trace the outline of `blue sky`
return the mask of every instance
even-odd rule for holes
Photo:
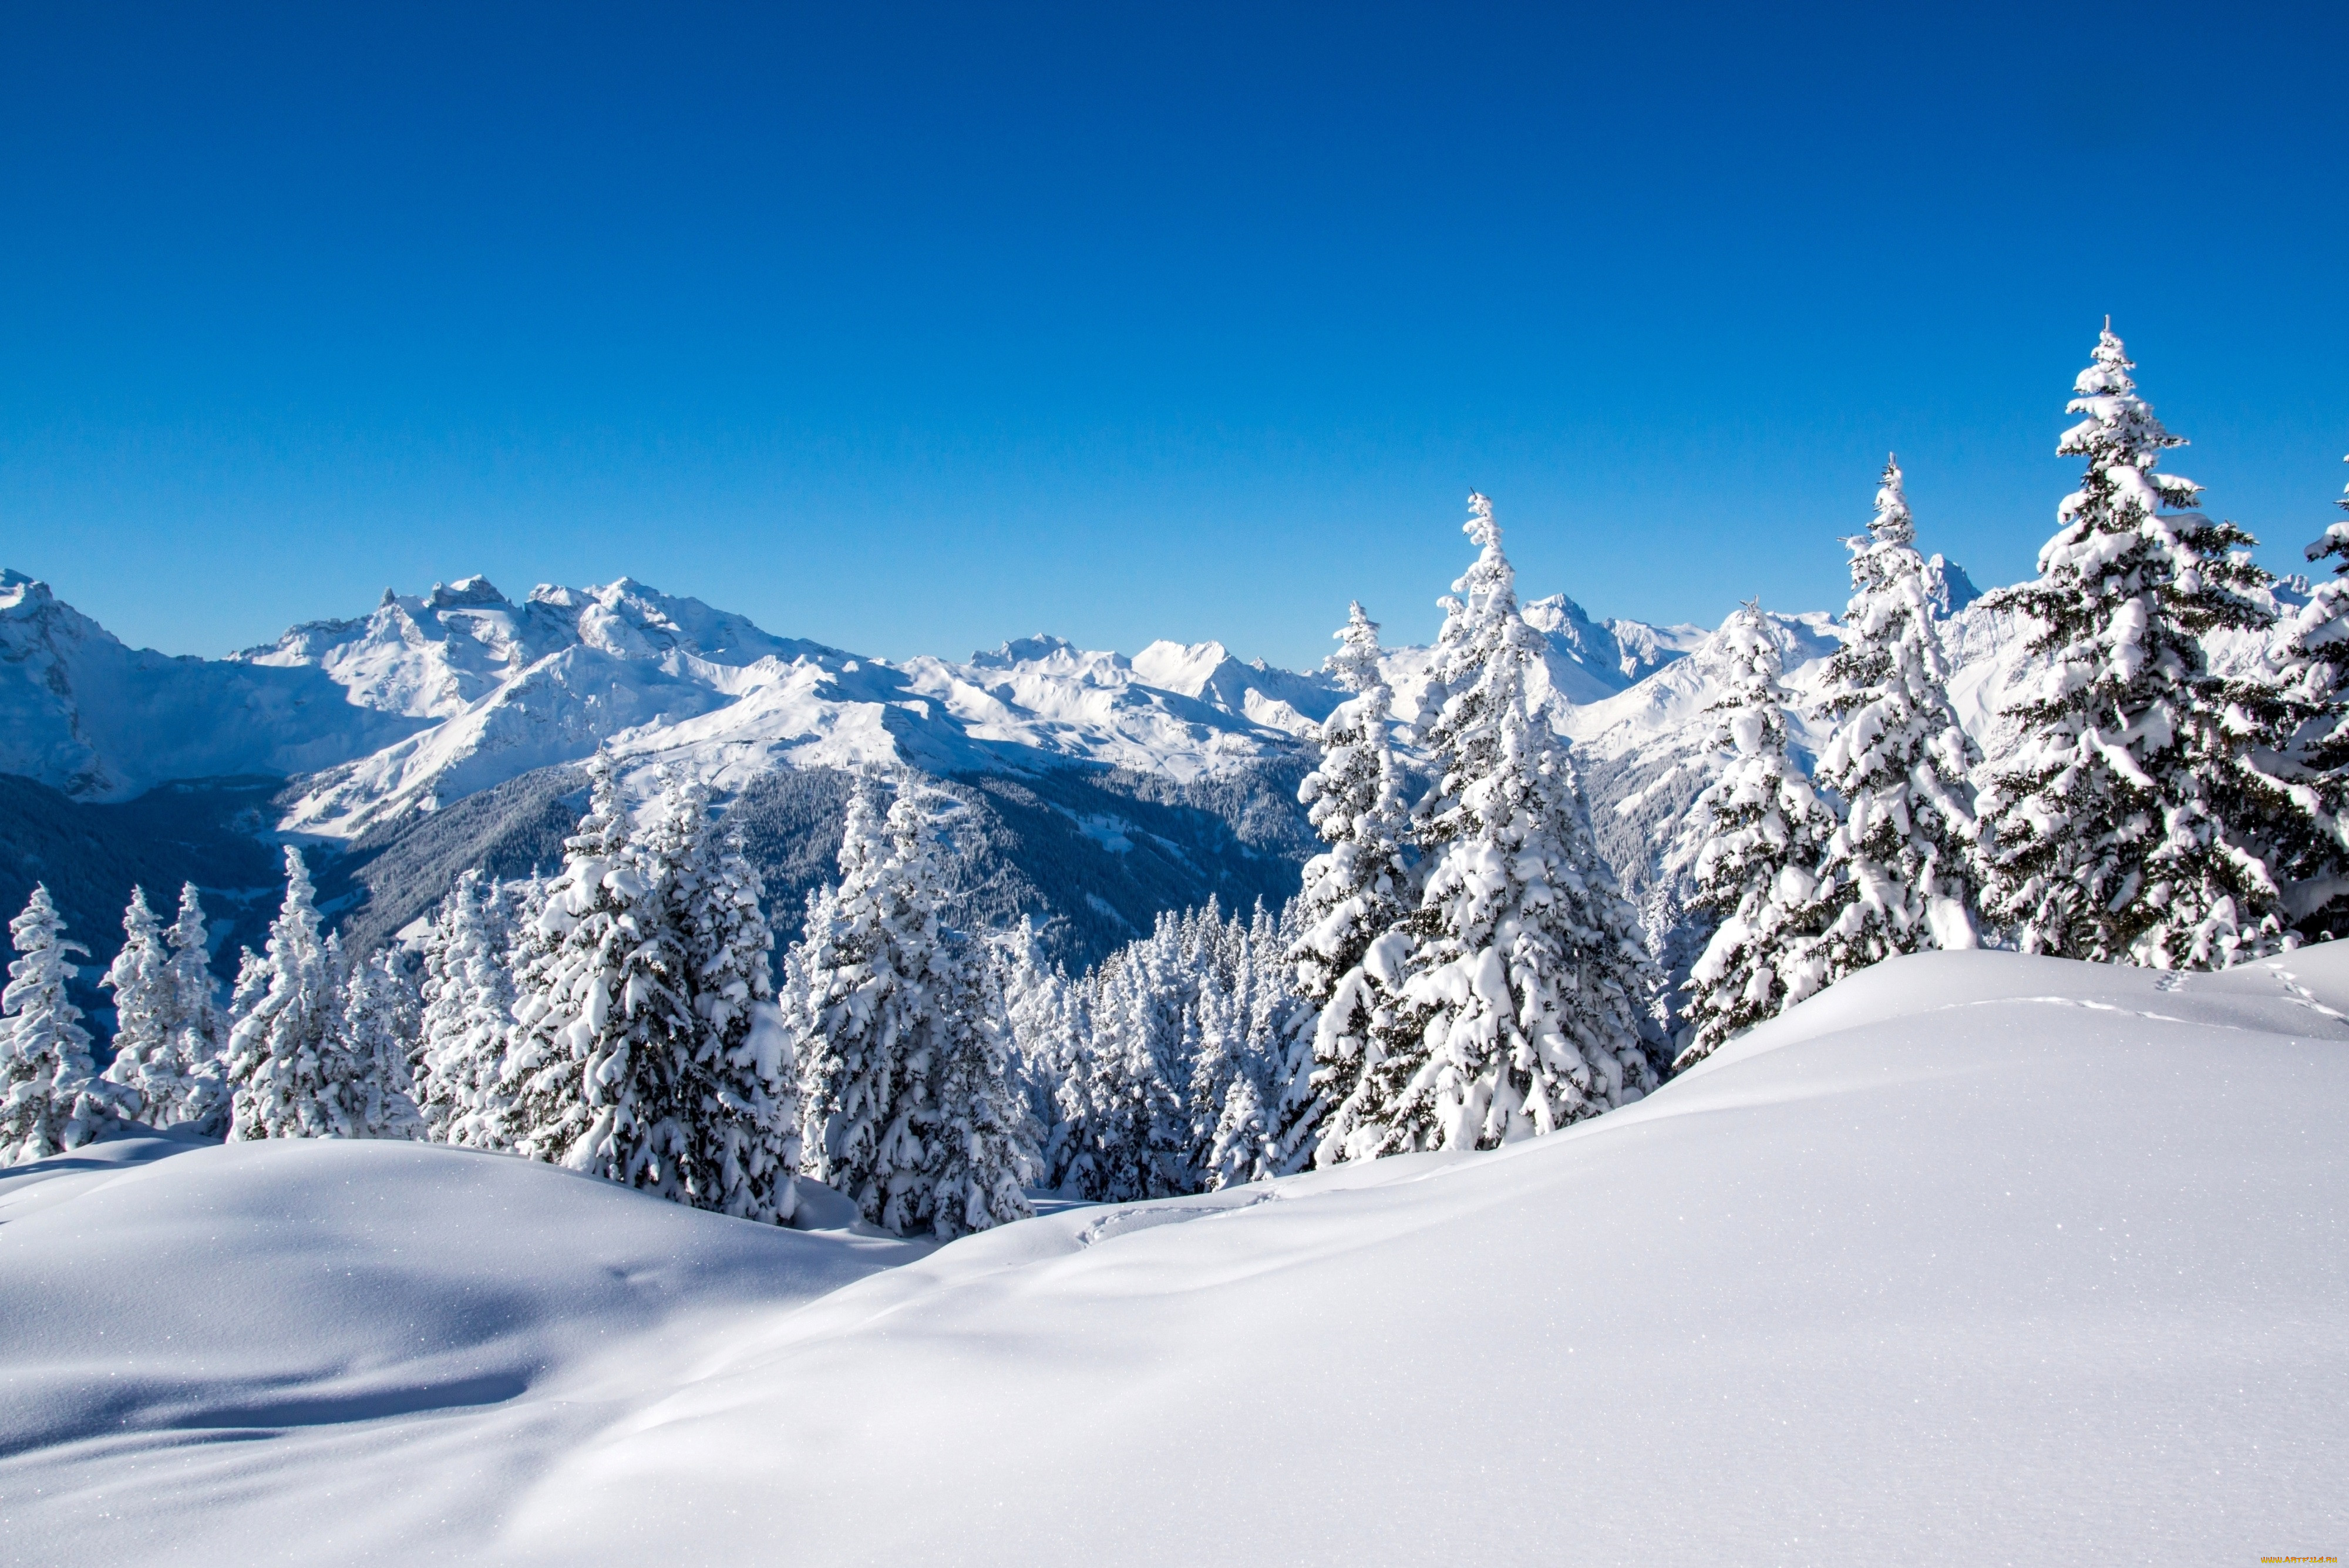
[[[1456,527],[1471,484],[1493,494],[1526,593],[1568,591],[1597,614],[1713,622],[1747,595],[1784,608],[1840,606],[1843,535],[1864,524],[1885,450],[1900,451],[1922,536],[1989,583],[2025,575],[2073,473],[2053,452],[2069,386],[2109,310],[2161,415],[2195,443],[2174,460],[2282,566],[2333,516],[2349,449],[2349,125],[2334,71],[2349,47],[2349,7],[1642,8],[1076,6],[44,7],[9,3],[0,58],[0,563],[35,573],[131,641],[208,655],[476,570],[508,590],[630,575],[861,652],[955,654],[1040,629],[1125,649],[1167,636],[1306,665],[1359,596],[1398,641],[1425,639],[1465,551]]]

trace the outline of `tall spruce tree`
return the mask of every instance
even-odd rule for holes
[[[510,1100],[502,1073],[514,996],[507,950],[512,939],[510,914],[499,888],[476,868],[462,872],[433,914],[423,942],[420,1025],[412,1062],[417,1103],[430,1138],[474,1147],[502,1147]]]
[[[1518,612],[1511,570],[1486,498],[1472,493],[1465,530],[1480,555],[1448,598],[1417,737],[1440,775],[1413,819],[1423,859],[1420,905],[1401,925],[1413,944],[1402,968],[1402,1006],[1376,1036],[1377,1057],[1358,1093],[1343,1152],[1349,1158],[1435,1147],[1486,1147],[1549,1130],[1639,1097],[1658,1080],[1648,1010],[1651,974],[1635,916],[1597,852],[1582,793],[1566,751],[1533,697],[1531,676],[1545,645]]]
[[[222,1022],[209,967],[208,935],[198,890],[187,883],[173,924],[164,928],[138,888],[124,915],[125,941],[101,982],[114,992],[117,1020],[113,1056],[103,1076],[122,1090],[122,1111],[155,1127],[186,1126],[213,1136],[225,1131]]]
[[[177,994],[160,921],[149,904],[142,888],[135,888],[123,917],[124,941],[99,983],[113,992],[117,1023],[112,1043],[114,1054],[103,1076],[121,1090],[125,1113],[151,1126],[164,1126],[181,1075],[176,1070],[174,1032]]]
[[[230,1096],[225,1078],[226,1030],[211,967],[209,931],[198,888],[190,881],[183,884],[175,918],[166,935],[170,953],[168,971],[172,986],[171,1071],[176,1079],[166,1083],[160,1074],[150,1076],[148,1111],[158,1126],[183,1125],[207,1136],[224,1136],[229,1127]]]
[[[2165,430],[2136,389],[2123,343],[2106,326],[2067,410],[2085,417],[2060,439],[2058,452],[2087,460],[2081,488],[2059,506],[2059,529],[2040,553],[2038,579],[1988,595],[1985,604],[2025,614],[2039,627],[2028,648],[2044,668],[2033,689],[2006,710],[2023,730],[2022,744],[1994,769],[1980,805],[1987,867],[1986,913],[2009,927],[2023,951],[2168,968],[2212,968],[2271,949],[2281,933],[2277,888],[2230,803],[2253,732],[2228,711],[2259,696],[2209,671],[2202,639],[2214,631],[2265,631],[2271,615],[2256,595],[2266,577],[2243,552],[2255,541],[2237,525],[2200,516],[2198,484],[2156,469],[2160,452],[2186,443]]]
[[[2322,939],[2349,934],[2349,522],[2335,522],[2304,553],[2311,564],[2333,561],[2332,575],[2316,584],[2308,602],[2282,620],[2270,658],[2273,671],[2271,746],[2254,753],[2251,763],[2272,782],[2263,837],[2289,917],[2301,935]],[[2349,510],[2349,498],[2335,504]]]
[[[735,839],[719,834],[703,784],[681,773],[665,779],[658,823],[648,843],[654,874],[686,959],[678,981],[692,1026],[679,1045],[678,1113],[684,1131],[684,1184],[695,1206],[766,1222],[787,1221],[794,1211],[798,1110],[791,1066],[775,1047],[782,1031],[754,1029],[760,1009],[772,1006],[771,934],[761,907],[764,886]]]
[[[945,1239],[1032,1216],[1025,1187],[1041,1168],[1011,1070],[1009,1028],[994,964],[982,941],[960,932],[944,931],[939,957],[942,999],[936,1074],[935,1118],[926,1130],[931,1231]]]
[[[342,1101],[349,1106],[349,1126],[361,1130],[338,1135],[384,1138],[422,1138],[427,1133],[410,1092],[409,1054],[420,1029],[418,1002],[398,950],[385,949],[347,966],[340,1015],[330,1039],[330,1049],[348,1066],[342,1075]]]
[[[588,765],[591,802],[576,833],[565,840],[564,865],[523,937],[512,1033],[500,1085],[510,1105],[501,1137],[520,1154],[684,1202],[693,1200],[687,1179],[691,1153],[678,1106],[695,1026],[685,981],[686,955],[647,851],[632,838],[610,755],[600,751]]]
[[[1852,585],[1844,646],[1829,659],[1821,711],[1837,722],[1813,780],[1842,801],[1841,822],[1827,843],[1816,897],[1823,927],[1817,944],[1827,983],[1888,957],[1926,950],[1975,948],[1971,767],[1980,760],[1947,696],[1948,664],[1935,626],[1936,608],[1948,598],[1939,570],[1914,547],[1914,525],[1896,460],[1887,461],[1869,532],[1850,541]]]
[[[263,956],[239,978],[240,1004],[231,1021],[224,1077],[232,1097],[231,1138],[243,1140],[295,1137],[407,1137],[417,1131],[398,1055],[385,1060],[386,1043],[371,1014],[392,999],[376,992],[374,979],[362,978],[357,1018],[352,1018],[351,980],[336,938],[324,936],[314,888],[298,848],[285,850],[287,890]],[[363,1026],[357,1038],[349,1032],[354,1021]]]
[[[1413,893],[1405,860],[1411,821],[1388,731],[1392,696],[1379,670],[1378,628],[1356,602],[1326,669],[1351,696],[1319,729],[1319,763],[1299,788],[1311,825],[1330,848],[1307,862],[1293,917],[1298,932],[1288,953],[1298,994],[1314,1012],[1309,1071],[1292,1076],[1293,1087],[1275,1111],[1274,1144],[1286,1163],[1309,1158],[1325,1165],[1339,1159],[1366,1101],[1361,1091],[1381,1023],[1392,1025],[1408,938],[1395,929],[1411,909]]]
[[[9,982],[0,992],[0,1166],[31,1162],[89,1143],[119,1124],[123,1091],[96,1077],[91,1039],[66,988],[78,971],[70,955],[88,953],[85,945],[63,937],[64,925],[45,884],[36,884],[26,908],[9,925],[16,958],[8,967]]]
[[[941,875],[929,838],[923,791],[906,778],[883,821],[869,782],[852,798],[839,860],[841,881],[814,898],[790,969],[799,988],[787,1007],[798,1044],[802,1158],[806,1173],[850,1196],[868,1221],[902,1234],[926,1230],[947,1237],[1027,1213],[1021,1185],[1035,1164],[1009,1083],[1000,1002],[987,981],[983,946],[940,925]]]
[[[1817,944],[1827,913],[1818,896],[1818,871],[1838,824],[1788,753],[1787,696],[1781,683],[1783,662],[1777,637],[1756,604],[1736,611],[1701,657],[1721,660],[1726,692],[1716,705],[1721,716],[1712,744],[1726,757],[1722,772],[1696,800],[1693,816],[1702,837],[1695,859],[1695,904],[1720,922],[1690,973],[1677,1069],[1703,1059],[1729,1039],[1814,993],[1827,980],[1827,963]]]

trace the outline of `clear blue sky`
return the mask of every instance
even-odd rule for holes
[[[2282,565],[2333,516],[2349,449],[2349,6],[1773,7],[962,6],[56,6],[8,1],[0,44],[0,562],[39,575],[131,641],[211,654],[476,570],[509,591],[629,575],[854,650],[956,655],[1040,628],[1127,650],[1163,635],[1307,665],[1359,596],[1398,640],[1424,639],[1465,549],[1456,527],[1471,484],[1494,494],[1526,592],[1568,591],[1598,614],[1713,622],[1749,594],[1785,608],[1841,606],[1841,535],[1863,524],[1884,451],[1899,449],[1924,538],[1991,583],[2025,575],[2073,472],[2052,453],[2070,382],[2109,310],[2162,417],[2195,442],[2174,460]]]

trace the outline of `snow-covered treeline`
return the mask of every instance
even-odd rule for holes
[[[1967,724],[1951,691],[1966,656],[1943,558],[1921,553],[1898,462],[1886,463],[1868,530],[1848,540],[1852,592],[1834,649],[1799,698],[1789,684],[1785,625],[1749,604],[1689,659],[1711,684],[1703,789],[1667,840],[1668,881],[1635,910],[1599,846],[1568,711],[1484,496],[1469,497],[1472,546],[1402,724],[1377,626],[1356,604],[1324,673],[1345,698],[1306,732],[1317,757],[1299,795],[1322,846],[1283,909],[1181,911],[1080,975],[1046,964],[1034,929],[957,930],[947,921],[964,803],[907,767],[863,775],[849,808],[834,879],[810,898],[802,939],[778,956],[755,869],[690,771],[662,772],[656,799],[632,819],[606,753],[589,764],[589,804],[552,876],[516,885],[469,869],[408,942],[346,955],[293,848],[280,914],[222,1008],[208,976],[206,914],[191,885],[168,927],[135,889],[107,976],[118,1024],[107,1065],[68,991],[78,950],[44,887],[18,918],[0,1029],[0,1160],[39,1158],[132,1123],[225,1137],[423,1137],[552,1162],[724,1214],[788,1223],[804,1180],[826,1184],[884,1230],[951,1237],[1026,1215],[1034,1188],[1109,1201],[1191,1193],[1386,1153],[1492,1147],[1607,1112],[1850,973],[1902,953],[1984,946],[2164,968],[2217,968],[2332,935],[2349,912],[2349,524],[2334,524],[2307,552],[2335,573],[2304,597],[2280,598],[2241,528],[2201,515],[2199,487],[2158,465],[2179,444],[2137,392],[2123,344],[2107,327],[2076,383],[2059,451],[2085,460],[2033,580],[1989,595],[1978,611],[2022,628],[1991,724]]]

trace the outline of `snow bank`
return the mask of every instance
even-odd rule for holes
[[[442,1150],[316,1145],[219,1150],[1,1191],[0,1243],[0,1542],[21,1561],[420,1560],[881,1563],[1873,1562],[2253,1561],[2265,1552],[2337,1551],[2349,1521],[2349,943],[2219,976],[2171,976],[1990,953],[1935,954],[1879,965],[1748,1036],[1642,1104],[1491,1156],[1419,1157],[1194,1199],[1061,1212],[954,1244],[885,1272],[889,1243],[760,1231],[499,1158]]]

